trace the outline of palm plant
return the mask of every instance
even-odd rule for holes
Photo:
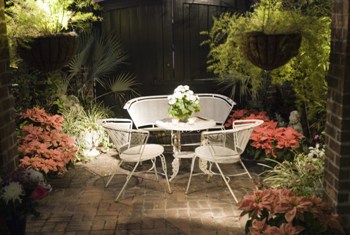
[[[127,60],[128,56],[116,34],[104,34],[97,31],[92,32],[86,32],[80,35],[80,45],[76,55],[69,64],[69,77],[73,86],[71,90],[77,92],[76,95],[82,101],[89,99],[96,98],[96,83],[100,84],[106,91],[106,93],[98,97],[98,98],[108,94],[113,93],[121,100],[126,97],[126,94],[138,94],[134,88],[136,84],[134,75],[127,72],[121,72],[127,64]],[[110,77],[117,73],[117,76],[112,79]]]

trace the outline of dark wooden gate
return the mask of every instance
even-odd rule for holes
[[[103,12],[102,30],[108,32],[116,32],[120,37],[130,56],[130,62],[132,70],[140,84],[139,90],[142,95],[167,94],[171,93],[176,86],[180,84],[188,85],[196,92],[217,92],[217,86],[212,75],[206,71],[206,62],[208,51],[208,46],[200,46],[201,42],[207,38],[199,33],[211,29],[213,20],[213,16],[217,16],[224,11],[244,11],[247,7],[245,4],[246,0],[120,0],[118,1],[108,0],[102,2]]]

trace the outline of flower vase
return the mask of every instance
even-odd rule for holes
[[[5,216],[5,222],[7,226],[9,234],[12,235],[25,235],[26,233],[26,215],[21,214],[19,215],[15,213],[10,213]]]
[[[179,121],[182,122],[186,123],[188,121],[188,117],[187,116],[185,117],[179,118]]]

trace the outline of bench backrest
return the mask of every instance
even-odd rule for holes
[[[136,128],[155,128],[155,122],[158,120],[169,117],[168,112],[169,105],[168,104],[168,95],[159,95],[155,96],[143,96],[131,99],[124,106],[133,121]],[[200,102],[201,111],[194,115],[215,120],[218,125],[223,125],[231,111],[233,107],[236,103],[231,99],[223,95],[218,94],[206,93],[201,93],[197,94],[200,98],[199,102]]]

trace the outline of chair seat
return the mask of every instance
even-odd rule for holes
[[[195,149],[195,154],[200,158],[207,161],[220,163],[223,164],[229,164],[238,162],[240,159],[240,153],[229,148],[228,148],[221,146],[200,146]],[[217,154],[214,157],[213,153]]]
[[[164,147],[160,145],[156,144],[146,144],[141,158],[141,154],[135,154],[135,152],[138,152],[140,148],[141,147],[137,146],[130,148],[123,152],[120,156],[121,159],[126,161],[129,162],[134,162],[150,160],[155,158],[155,156],[157,156],[161,155],[164,151]]]

